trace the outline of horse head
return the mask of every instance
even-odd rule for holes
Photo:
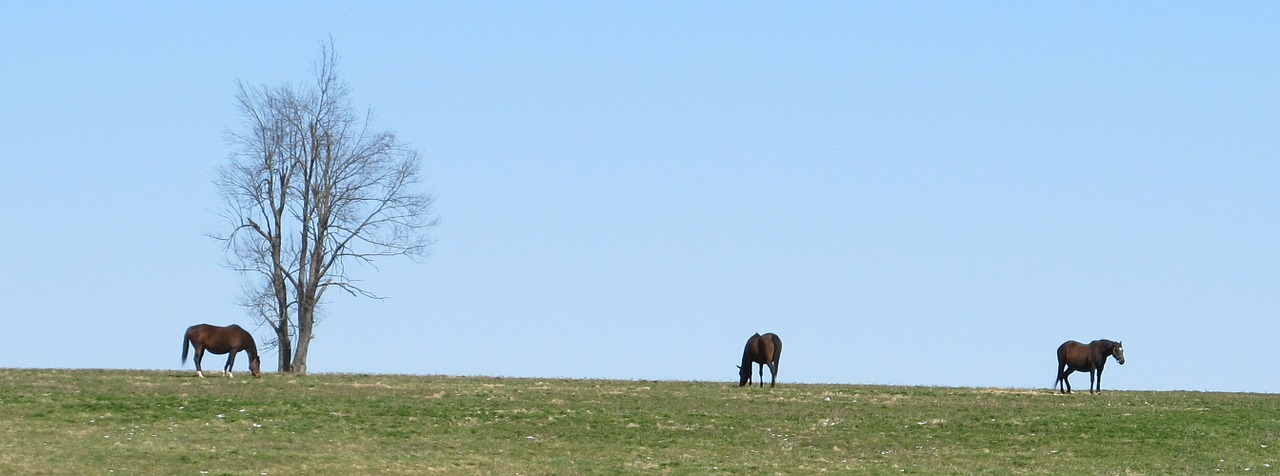
[[[254,377],[260,377],[260,360],[259,356],[254,355],[250,361],[249,366],[251,373]]]
[[[1112,350],[1112,354],[1118,363],[1122,365],[1125,363],[1123,348],[1123,342],[1116,342]]]
[[[739,385],[740,387],[744,386],[748,384],[751,378],[751,369],[750,365],[744,367],[740,365],[736,367],[739,369],[740,382]]]

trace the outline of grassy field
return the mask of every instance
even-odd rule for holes
[[[1115,392],[1061,396],[1044,390],[779,384],[779,388],[739,388],[733,383],[474,378],[430,376],[266,374],[263,379],[212,377],[198,380],[190,371],[38,370],[0,369],[0,474],[622,474],[633,473],[810,474],[826,472],[870,474],[1159,474],[1272,473],[1280,463],[1280,395],[1179,392]]]

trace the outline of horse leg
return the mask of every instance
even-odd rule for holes
[[[201,365],[203,355],[205,350],[204,347],[197,345],[195,351],[194,360],[195,366],[197,369],[197,376],[200,378],[204,378]]]
[[[237,351],[233,350],[228,352],[228,358],[226,363],[224,367],[224,371],[225,375],[229,378],[233,378],[231,370],[233,367],[234,362]]]
[[[759,367],[759,385],[762,389],[763,385],[763,372],[766,364],[760,362]]]
[[[1090,394],[1094,394],[1095,376],[1096,370],[1091,368],[1090,373],[1090,386],[1089,390]]]
[[[1065,388],[1063,391],[1064,394],[1068,394],[1072,393],[1072,389],[1069,382],[1069,375],[1074,371],[1068,367],[1061,372],[1061,381]]]
[[[1101,395],[1101,380],[1103,368],[1099,368],[1097,372],[1097,394]]]
[[[776,382],[776,376],[778,364],[777,362],[771,362],[769,365],[771,372],[771,388],[775,386]]]

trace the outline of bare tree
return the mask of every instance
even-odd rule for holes
[[[244,123],[228,135],[233,150],[227,164],[219,168],[215,182],[223,196],[230,233],[214,236],[224,241],[230,252],[229,266],[245,275],[243,307],[274,330],[281,372],[306,373],[308,349],[325,292],[335,287],[354,295],[378,298],[347,274],[351,263],[372,264],[376,258],[401,255],[420,256],[427,254],[432,243],[426,232],[436,225],[431,194],[418,191],[420,164],[418,153],[397,140],[393,132],[373,129],[369,112],[359,117],[351,107],[348,87],[340,80],[336,68],[337,58],[329,41],[315,65],[314,83],[303,86],[253,87],[238,82],[237,105]]]

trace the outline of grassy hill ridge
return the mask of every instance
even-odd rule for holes
[[[665,382],[383,375],[265,375],[263,379],[210,377],[202,380],[186,371],[60,370],[0,369],[0,474],[585,474],[652,473],[691,474],[811,474],[825,472],[872,474],[1044,474],[1070,472],[1090,474],[1168,474],[1271,473],[1280,462],[1280,395],[1180,392],[1114,392],[1060,396],[1048,390],[788,384],[772,388],[740,388],[730,382]]]

